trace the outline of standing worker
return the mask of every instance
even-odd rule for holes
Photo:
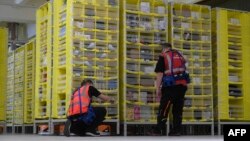
[[[156,128],[153,129],[150,133],[150,135],[162,135],[163,131],[163,130],[166,126],[166,123],[169,111],[171,105],[173,105],[172,109],[173,119],[173,127],[170,131],[168,135],[171,136],[180,136],[181,134],[182,119],[182,115],[184,103],[184,97],[187,90],[187,83],[189,83],[189,75],[186,71],[186,67],[185,65],[186,61],[182,55],[176,50],[173,50],[171,44],[169,43],[166,43],[162,44],[162,52],[160,56],[156,65],[155,72],[157,73],[156,82],[156,92],[159,97],[161,97],[157,119],[157,123]]]
[[[82,136],[86,135],[89,136],[100,136],[100,134],[96,132],[96,128],[104,121],[106,113],[106,109],[103,107],[92,107],[91,104],[92,100],[91,100],[93,95],[94,96],[103,100],[113,102],[114,100],[109,97],[105,95],[100,93],[94,86],[93,88],[93,83],[92,81],[88,79],[89,80],[83,80],[81,84],[81,87],[75,90],[75,91],[71,97],[70,105],[68,111],[67,120],[65,124],[64,133],[65,136],[69,137],[71,132],[72,133]]]

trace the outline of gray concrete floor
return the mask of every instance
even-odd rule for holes
[[[122,137],[116,136],[112,137],[108,136],[100,137],[82,137],[74,136],[70,137],[58,136],[52,136],[32,135],[14,135],[8,134],[10,135],[0,135],[0,141],[184,141],[182,140],[189,141],[223,141],[223,137],[221,136],[214,136],[216,137],[208,136],[190,136],[170,137],[165,136],[157,137],[147,136],[143,137],[134,137],[128,136],[130,137],[126,137],[120,136]]]

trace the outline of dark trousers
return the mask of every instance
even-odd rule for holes
[[[184,99],[185,93],[187,89],[187,86],[180,85],[176,85],[174,86],[166,87],[162,88],[162,96],[160,102],[159,110],[157,118],[157,129],[162,131],[165,127],[168,115],[170,108],[171,105],[173,105],[172,109],[173,119],[173,127],[171,130],[171,132],[181,132],[182,120],[182,115],[184,103]]]
[[[105,120],[105,117],[107,112],[105,108],[103,107],[93,107],[96,117],[91,125],[87,125],[83,122],[78,120],[74,121],[74,120],[72,121],[71,132],[76,134],[77,135],[83,135],[86,134],[84,133],[88,131],[92,132],[95,132],[97,127]]]

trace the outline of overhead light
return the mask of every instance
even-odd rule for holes
[[[20,4],[24,1],[22,0],[15,0],[16,5],[17,4]]]

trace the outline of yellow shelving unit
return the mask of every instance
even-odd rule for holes
[[[250,70],[249,55],[250,49],[250,44],[249,40],[250,36],[250,25],[249,27],[250,20],[250,16],[249,12],[231,10],[227,9],[221,9],[217,8],[212,10],[213,18],[213,35],[217,38],[214,38],[213,42],[214,48],[213,52],[214,56],[214,60],[215,74],[214,78],[215,82],[215,87],[214,92],[216,96],[216,105],[215,109],[217,112],[216,120],[221,121],[232,121],[236,122],[243,121],[250,121],[250,105],[249,101],[250,95],[250,89],[248,84],[250,83],[250,79],[248,75]]]
[[[7,67],[8,67],[7,77],[7,81],[5,82],[7,82],[6,93],[6,125],[8,126],[12,126],[13,124],[13,108],[14,108],[13,106],[14,102],[13,104],[14,98],[14,66],[15,68],[14,63],[14,55],[15,55],[13,50],[9,48],[8,55],[8,63]]]
[[[66,112],[68,108],[71,94],[75,89],[79,87],[83,79],[91,79],[94,83],[95,87],[103,93],[115,98],[117,101],[119,100],[118,69],[119,38],[119,0],[89,0],[85,1],[81,0],[59,0],[54,2],[54,48],[53,52],[54,54],[53,90],[52,101],[53,99],[52,108],[52,116],[55,120],[64,119],[66,118]],[[93,106],[102,106],[107,108],[107,112],[106,121],[117,122],[119,121],[119,107],[118,102],[113,104],[109,103],[102,103],[96,99],[94,99]]]
[[[34,107],[34,103],[35,79],[35,43],[36,45],[35,39],[31,39],[27,44],[25,44],[25,73],[24,92],[24,124],[29,124],[33,123],[34,117],[34,112],[35,108]]]
[[[0,52],[1,56],[0,65],[0,83],[0,122],[6,120],[5,107],[6,109],[6,97],[5,92],[6,92],[7,72],[7,58],[8,40],[8,30],[5,28],[0,27]]]
[[[121,14],[122,23],[120,29],[122,31],[121,35],[120,50],[120,93],[122,94],[120,102],[121,104],[121,119],[124,123],[124,127],[125,135],[127,134],[127,124],[151,124],[156,123],[156,117],[158,110],[159,103],[159,99],[155,93],[155,85],[154,87],[155,76],[154,69],[159,56],[161,51],[160,43],[168,41],[168,7],[166,3],[162,0],[124,0],[121,4]]]
[[[50,118],[51,106],[51,91],[52,85],[51,81],[52,69],[52,4],[49,2],[40,7],[36,12],[36,29],[37,33],[36,40],[36,67],[35,94],[35,119],[40,120],[46,120]]]
[[[14,89],[13,114],[13,122],[14,126],[22,125],[24,121],[23,119],[24,115],[23,112],[24,101],[23,103],[24,95],[24,91],[25,69],[25,46],[18,47],[15,51],[14,66],[15,64],[14,75]]]

